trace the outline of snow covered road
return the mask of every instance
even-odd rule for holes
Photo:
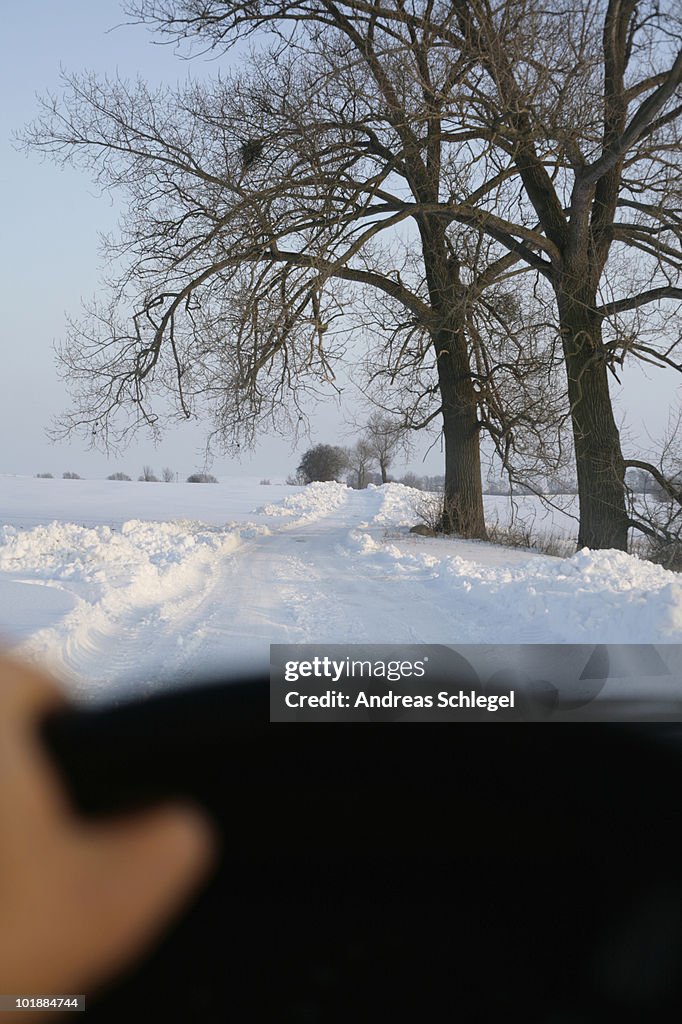
[[[533,643],[682,643],[682,584],[679,576],[620,552],[582,552],[566,560],[480,543],[416,537],[408,532],[415,519],[415,492],[398,484],[357,492],[336,484],[311,485],[305,489],[141,484],[101,482],[23,481],[23,504],[18,481],[0,521],[0,630],[12,644],[51,663],[83,698],[106,694],[135,680],[138,691],[217,669],[266,667],[270,642]],[[51,508],[47,488],[52,487],[55,500]],[[44,505],[38,513],[37,487]],[[132,508],[141,518],[125,517]]]

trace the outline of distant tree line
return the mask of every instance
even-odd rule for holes
[[[69,471],[62,473],[62,479],[80,480],[81,476],[77,473]],[[44,479],[52,479],[54,478],[52,473],[47,472],[45,473],[37,473],[35,478]]]
[[[445,475],[420,475],[409,471],[399,478],[389,476],[388,471],[401,440],[400,427],[387,419],[371,417],[365,433],[352,447],[346,447],[318,444],[305,452],[295,474],[287,478],[287,483],[303,485],[316,481],[340,481],[356,489],[388,482],[397,482],[419,490],[443,493],[445,485]],[[579,494],[576,478],[559,474],[547,474],[534,488],[519,481],[509,482],[508,478],[489,479],[484,486],[484,493],[490,495],[535,495],[550,496]],[[666,492],[645,469],[629,468],[626,475],[627,487],[632,494],[648,495],[659,501],[667,500]]]
[[[163,468],[159,478],[151,466],[145,465],[141,473],[138,477],[138,482],[164,482],[169,483],[178,481],[179,475],[170,467]],[[217,483],[218,481],[216,477],[206,472],[195,472],[186,478],[187,483]],[[108,475],[107,480],[130,482],[132,478],[124,472],[118,471]],[[62,479],[77,480],[83,479],[78,473],[69,471],[62,474]],[[47,472],[35,474],[36,478],[43,479],[54,479],[54,474]]]
[[[151,466],[145,465],[141,474],[138,478],[138,482],[161,482],[169,483],[178,481],[179,476],[171,467],[165,467],[161,472],[161,478],[156,476]],[[206,472],[195,472],[186,478],[186,482],[191,483],[217,483],[218,481],[216,477]],[[130,477],[121,473],[112,474],[108,479],[117,480],[130,480]]]
[[[172,468],[168,467],[163,468],[161,472],[161,478],[157,477],[152,467],[146,464],[138,478],[138,482],[161,482],[169,483],[178,481],[179,475]],[[218,483],[217,478],[214,476],[205,472],[198,472],[192,474],[186,478],[186,482],[191,483]],[[123,481],[130,481],[131,477],[124,473],[120,472],[116,472],[106,478],[110,480]]]

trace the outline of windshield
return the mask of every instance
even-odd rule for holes
[[[454,40],[434,12],[431,36],[406,13],[380,16],[375,63],[357,54],[348,25],[244,16],[228,23],[169,21],[144,2],[126,25],[115,0],[86,9],[74,1],[33,15],[17,8],[8,15],[6,85],[12,203],[4,276],[9,286],[1,411],[4,443],[0,471],[0,630],[4,644],[50,665],[80,700],[149,691],[204,674],[268,672],[271,644],[579,645],[576,686],[596,645],[677,645],[682,639],[682,593],[678,577],[679,471],[675,441],[674,287],[663,279],[680,263],[672,220],[663,219],[661,243],[639,244],[649,208],[624,173],[610,206],[624,211],[592,265],[565,274],[582,229],[566,208],[582,158],[602,174],[587,96],[594,85],[588,67],[550,111],[540,68],[523,65],[544,200],[540,202],[504,128],[490,137],[489,113],[500,100],[490,82],[461,100],[472,81],[445,73]],[[675,670],[648,665],[649,692],[670,695]],[[664,42],[641,55],[633,76],[669,58]],[[545,64],[559,83],[565,72],[545,33]],[[420,74],[442,83],[442,98],[416,85]],[[566,137],[568,116],[579,119],[573,151]],[[594,292],[571,292],[578,277]],[[575,42],[592,55],[593,37]]]

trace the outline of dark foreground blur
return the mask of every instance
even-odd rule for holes
[[[677,844],[680,816],[679,782],[682,747],[675,725],[269,725],[267,681],[210,690],[94,713],[84,723],[66,719],[50,728],[50,739],[81,808],[91,814],[152,800],[159,795],[189,795],[209,807],[222,832],[223,856],[214,880],[149,959],[107,992],[89,1001],[88,1021],[97,1024],[124,1020],[320,1024],[373,1021],[502,1021],[519,1012],[526,1024],[579,1024],[678,1020],[682,1003],[682,871]]]

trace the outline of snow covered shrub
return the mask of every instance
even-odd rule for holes
[[[187,482],[192,483],[219,483],[216,477],[207,473],[194,473],[187,478]]]
[[[121,472],[117,472],[112,474],[107,477],[108,480],[121,481],[129,481],[132,479],[126,474]]]
[[[443,494],[426,491],[422,491],[416,494],[412,503],[412,508],[419,521],[419,524],[435,534],[442,533],[443,509]]]

